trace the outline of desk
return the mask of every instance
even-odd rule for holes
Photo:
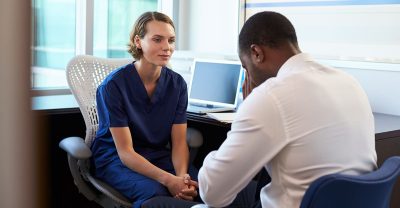
[[[229,123],[219,122],[221,121],[216,120],[211,118],[206,115],[201,115],[187,112],[187,117],[188,121],[196,122],[201,123],[207,124],[215,126],[217,126],[225,128],[230,128],[231,124]]]
[[[379,165],[386,158],[391,155],[400,155],[400,116],[388,115],[374,112],[376,140],[376,146],[379,157],[378,158]],[[220,122],[202,115],[187,113],[188,122],[188,126],[197,128],[202,132],[205,139],[205,145],[199,150],[199,160],[195,160],[196,166],[201,166],[202,161],[200,161],[203,156],[211,150],[217,149],[221,143],[225,140],[226,134],[230,129],[230,124]],[[50,96],[42,96],[34,97],[32,101],[32,109],[46,115],[63,115],[67,118],[65,122],[60,120],[59,122],[64,123],[64,125],[69,126],[68,119],[74,119],[81,118],[78,105],[73,95],[54,95]],[[75,131],[70,132],[69,136],[73,135],[73,132],[77,132],[77,129],[72,129]],[[79,129],[83,128],[81,132],[84,132],[85,126],[77,128]],[[83,124],[83,120],[79,121]],[[83,137],[85,135],[78,135]]]
[[[69,172],[66,154],[58,146],[59,141],[63,138],[69,136],[85,136],[85,125],[76,101],[72,95],[54,95],[52,96],[42,96],[34,97],[32,101],[32,106],[33,110],[41,115],[47,122],[50,142],[48,155],[51,159],[49,166],[50,184],[49,196],[52,200],[50,207],[82,207],[88,205],[84,207],[96,207],[96,205],[87,201],[77,190],[72,181],[72,177]],[[376,132],[376,149],[378,156],[378,164],[380,164],[388,157],[394,155],[400,155],[400,116],[396,116],[374,113]],[[225,140],[226,134],[230,129],[230,124],[223,123],[204,116],[187,113],[188,122],[188,126],[194,127],[198,129],[203,133],[204,139],[204,145],[199,149],[198,156],[193,163],[198,167],[202,166],[202,160],[209,151],[217,149],[221,143]],[[392,198],[392,207],[400,207],[400,180],[395,186]]]
[[[400,155],[400,116],[389,115],[378,113],[374,113],[377,151],[383,156],[378,158],[380,163],[389,155],[397,154]],[[50,96],[37,96],[32,99],[32,109],[46,115],[64,115],[67,119],[65,120],[72,119],[81,118],[78,105],[73,95],[54,95]],[[187,113],[188,125],[199,129],[204,135],[206,145],[200,153],[205,153],[211,150],[217,149],[224,140],[228,131],[230,130],[230,124],[220,122],[203,115]],[[74,129],[68,136],[73,135],[72,133],[77,131]],[[80,132],[84,132],[85,126],[78,127],[84,129]],[[197,161],[198,166],[201,166],[201,161]],[[64,125],[71,126],[68,123],[62,122]],[[83,124],[83,120],[79,121]]]
[[[378,157],[380,164],[387,156],[396,154],[400,156],[400,116],[388,115],[374,112],[377,153],[382,157]],[[37,96],[32,99],[32,109],[46,115],[62,115],[66,118],[66,122],[58,121],[69,127],[72,124],[66,123],[69,119],[81,119],[80,112],[78,105],[73,95],[53,95],[51,96]],[[224,141],[226,134],[230,129],[230,124],[220,122],[203,115],[200,115],[188,113],[187,115],[188,121],[188,125],[199,129],[204,135],[206,147],[202,148],[200,154],[213,150],[218,148],[220,144]],[[78,129],[74,129],[68,136],[71,136]],[[79,129],[84,128],[79,132],[84,132],[85,126],[80,126]],[[197,161],[198,166],[201,166],[201,161]],[[80,124],[84,124],[82,119]],[[78,135],[83,137],[85,135]]]
[[[33,110],[43,112],[49,114],[59,114],[80,113],[79,107],[73,95],[53,95],[51,96],[39,96],[32,98],[32,106]],[[400,128],[400,116],[389,115],[385,114],[378,113],[374,113],[375,125],[375,134],[380,135],[387,133],[398,135],[400,135],[400,132],[396,133]],[[198,122],[217,126],[230,128],[230,124],[223,123],[210,118],[206,116],[196,114],[188,113],[187,117],[189,121]]]

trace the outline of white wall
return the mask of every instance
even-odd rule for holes
[[[178,38],[178,50],[187,50],[199,53],[205,53],[236,54],[237,50],[238,25],[239,13],[239,0],[181,0],[179,9]]]
[[[382,0],[381,4],[369,5],[350,5],[339,5],[343,1],[338,0],[336,6],[294,6],[289,4],[296,1],[273,1],[248,0],[247,3],[270,3],[257,6],[250,7],[246,9],[246,19],[258,12],[268,10],[276,11],[285,15],[293,24],[296,30],[298,36],[300,48],[305,52],[312,54],[315,58],[326,59],[321,61],[325,64],[338,68],[349,73],[358,80],[366,92],[374,112],[393,115],[400,116],[400,98],[398,91],[400,88],[400,53],[397,52],[400,45],[400,24],[397,23],[400,16],[400,4],[386,4]]]
[[[345,71],[354,76],[360,83],[366,92],[373,110],[374,112],[379,113],[394,115],[400,116],[400,97],[399,93],[400,85],[400,71],[392,71],[374,70],[366,69],[344,68],[341,69]]]
[[[238,60],[237,49],[237,41],[239,30],[239,0],[173,0],[174,6],[174,22],[176,26],[177,38],[177,49],[172,57],[171,64],[172,68],[180,73],[189,84],[191,72],[190,68],[194,58],[212,58],[219,59]]]
[[[0,26],[1,30],[0,35],[0,169],[0,207],[13,207],[17,208],[28,207],[44,207],[39,205],[38,198],[42,191],[35,188],[38,182],[37,171],[37,161],[35,161],[35,148],[38,144],[33,129],[32,115],[30,101],[30,38],[31,6],[29,1],[2,0],[0,3]]]

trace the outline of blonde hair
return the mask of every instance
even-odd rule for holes
[[[146,34],[147,33],[146,28],[147,23],[153,20],[164,22],[169,24],[175,29],[174,25],[171,19],[166,15],[162,13],[158,12],[145,12],[137,19],[130,34],[130,40],[128,46],[128,51],[133,57],[133,58],[137,60],[141,59],[143,55],[143,51],[139,48],[136,47],[135,40],[136,35],[142,39]]]

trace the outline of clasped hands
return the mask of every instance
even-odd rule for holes
[[[174,196],[176,198],[191,201],[195,200],[194,199],[198,194],[197,190],[198,188],[198,183],[195,181],[191,180],[191,177],[187,174],[186,174],[182,176],[175,176],[174,182],[171,184],[167,186],[169,191],[173,197]]]

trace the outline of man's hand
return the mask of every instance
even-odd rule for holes
[[[243,100],[248,96],[255,87],[253,82],[252,81],[252,80],[248,72],[246,71],[245,75],[245,79],[242,86]]]

